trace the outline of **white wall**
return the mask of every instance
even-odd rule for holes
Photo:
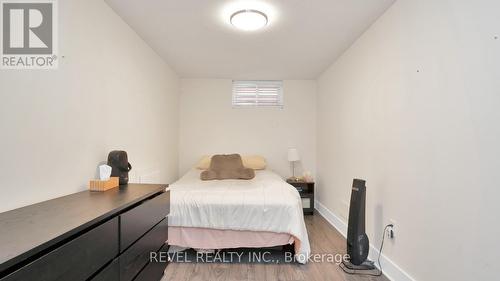
[[[332,66],[318,79],[318,199],[333,212],[345,220],[352,179],[358,177],[367,179],[367,232],[375,245],[379,245],[383,226],[391,219],[396,219],[396,240],[385,245],[384,253],[417,280],[498,280],[497,264],[500,259],[498,241],[500,226],[498,222],[500,190],[497,177],[500,170],[500,38],[499,1],[489,0],[472,1],[460,0],[399,0]]]
[[[269,168],[286,178],[291,175],[290,165],[287,159],[287,147],[296,147],[303,158],[297,170],[301,175],[303,170],[315,172],[315,166],[316,118],[315,114],[316,100],[316,82],[309,80],[284,80],[284,109],[242,108],[232,108],[231,102],[232,96],[232,80],[226,79],[181,79],[179,162],[181,174],[192,168],[202,155],[222,153],[258,154],[267,158]]]
[[[146,178],[168,184],[177,178],[178,104],[178,92],[179,82],[175,73],[101,0],[64,0],[59,2],[59,24],[60,54],[66,57],[59,62],[59,69],[54,71],[34,71],[0,70],[0,191],[0,212],[25,205],[86,189],[89,179],[94,177],[97,164],[106,160],[108,152],[114,149],[128,150],[130,163],[134,166],[131,176],[134,182]]]

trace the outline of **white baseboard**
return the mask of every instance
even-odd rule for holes
[[[383,254],[382,254],[380,259],[382,266],[384,275],[389,279],[393,281],[417,281],[403,270],[395,263]],[[315,209],[335,228],[345,237],[347,237],[347,223],[335,214],[320,202],[315,199]],[[370,253],[369,258],[372,260],[376,260],[379,254],[379,250],[377,246],[370,244]]]

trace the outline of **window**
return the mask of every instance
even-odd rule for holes
[[[249,81],[235,80],[233,83],[233,88],[232,103],[233,107],[258,107],[283,108],[283,85],[282,81]]]

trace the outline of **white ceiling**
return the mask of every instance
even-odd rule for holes
[[[312,79],[317,77],[371,25],[395,0],[272,0],[262,1],[196,0],[105,0],[182,78],[278,79]],[[227,22],[231,13],[246,8],[256,8],[268,14],[270,24],[261,31],[247,32],[237,30]]]

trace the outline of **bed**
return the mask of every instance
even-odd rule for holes
[[[310,252],[310,248],[299,194],[295,188],[284,181],[281,177],[269,170],[255,170],[255,178],[248,180],[222,180],[204,181],[200,180],[201,170],[193,169],[176,182],[170,185],[171,197],[171,210],[168,219],[168,241],[169,245],[199,249],[259,248],[264,248],[289,244],[294,244],[296,261],[300,263],[305,263]]]

